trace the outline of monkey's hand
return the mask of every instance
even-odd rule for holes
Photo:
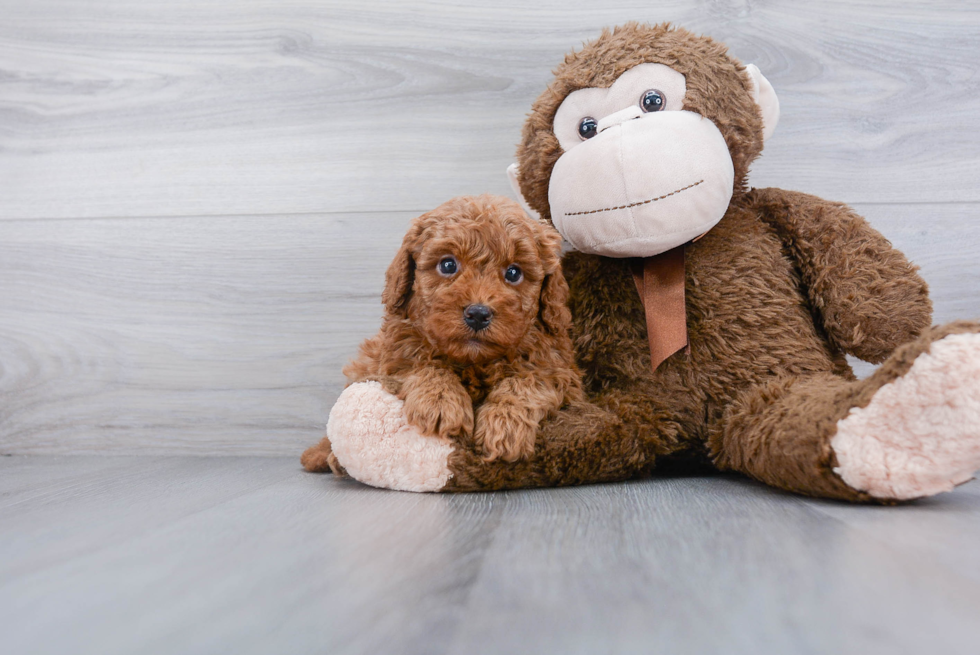
[[[398,395],[404,402],[404,415],[407,422],[416,427],[424,434],[442,437],[466,437],[473,433],[474,421],[472,401],[456,375],[447,370],[433,367],[427,367],[415,372],[406,379]]]

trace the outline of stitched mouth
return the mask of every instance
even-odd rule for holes
[[[659,201],[667,198],[702,184],[704,181],[703,179],[694,183],[661,196],[637,202],[614,207],[585,211],[566,213],[565,216],[572,216],[593,214],[635,207]]]

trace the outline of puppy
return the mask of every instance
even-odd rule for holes
[[[400,249],[387,272],[382,298],[385,310],[381,332],[361,344],[358,357],[343,369],[349,383],[379,379],[386,389],[404,401],[404,418],[425,434],[474,441],[488,460],[514,461],[531,456],[539,423],[566,403],[583,399],[580,373],[575,366],[569,331],[571,319],[567,306],[568,287],[560,268],[560,236],[551,227],[529,218],[517,203],[500,196],[457,197],[412,221]],[[302,462],[306,470],[342,472],[327,439],[303,453]]]

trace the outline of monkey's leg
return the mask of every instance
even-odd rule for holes
[[[740,471],[770,485],[803,494],[857,501],[895,501],[927,496],[946,491],[969,479],[980,466],[980,324],[961,322],[930,330],[919,338],[897,349],[870,378],[860,381],[848,381],[829,374],[777,379],[744,392],[731,406],[721,429],[714,433],[710,444],[718,467]]]
[[[452,475],[444,491],[469,491],[551,486],[564,486],[624,480],[644,473],[653,467],[655,455],[616,415],[590,403],[582,402],[565,407],[554,417],[543,422],[536,437],[534,452],[529,458],[510,463],[499,460],[488,462],[484,461],[482,450],[469,444],[461,444],[449,457],[448,463]]]
[[[540,486],[564,486],[624,480],[646,474],[653,470],[656,459],[689,448],[691,436],[703,422],[703,406],[693,399],[693,395],[673,393],[649,381],[635,380],[623,387],[607,389],[590,403],[578,403],[562,409],[556,417],[542,423],[536,438],[534,453],[529,459],[510,463],[481,461],[482,451],[465,444],[450,456],[450,467],[454,473],[446,490],[462,491]]]
[[[354,479],[372,486],[410,491],[468,491],[569,485],[627,479],[646,472],[653,464],[654,452],[614,414],[589,403],[576,403],[559,411],[556,417],[543,421],[532,457],[515,462],[484,461],[484,453],[472,440],[463,442],[424,435],[405,420],[402,401],[373,381],[354,384],[345,389],[332,410],[328,426],[328,438],[338,462]]]

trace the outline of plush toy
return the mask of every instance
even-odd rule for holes
[[[742,66],[719,42],[668,26],[630,24],[609,31],[566,58],[528,116],[511,176],[529,208],[554,225],[575,250],[564,257],[577,362],[583,372],[588,402],[573,402],[542,424],[533,455],[515,462],[485,461],[478,450],[424,434],[405,421],[401,402],[372,382],[348,386],[331,412],[327,433],[337,459],[354,478],[376,486],[417,491],[460,491],[590,483],[626,479],[680,463],[698,462],[745,474],[770,485],[803,494],[857,501],[896,501],[948,491],[980,469],[980,322],[960,322],[932,328],[927,286],[906,258],[848,207],[798,192],[747,188],[748,169],[777,123],[780,108],[772,87],[755,66]],[[856,381],[844,353],[883,365],[869,378]]]

